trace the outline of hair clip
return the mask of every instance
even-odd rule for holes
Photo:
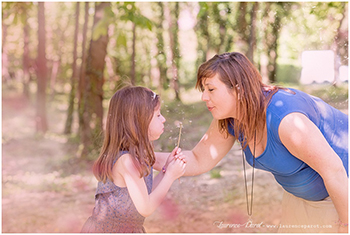
[[[152,99],[155,99],[157,95],[156,93],[152,91],[153,92]]]

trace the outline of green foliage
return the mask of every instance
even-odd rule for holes
[[[301,73],[301,67],[299,67],[289,64],[279,64],[277,68],[276,78],[278,83],[286,83],[299,84],[299,81]]]
[[[347,109],[348,107],[348,86],[345,82],[344,84],[340,84],[336,86],[334,86],[331,84],[316,84],[305,86],[301,86],[300,89],[308,93],[320,98],[333,106],[338,109]]]
[[[28,11],[30,11],[33,7],[33,3],[29,2],[2,2],[2,13],[4,18],[5,15],[5,19],[3,18],[3,20],[8,21],[5,23],[10,24],[12,24],[17,25],[19,22],[23,25],[27,23],[26,20],[26,16]]]
[[[119,8],[120,11],[125,13],[120,16],[120,20],[127,22],[130,21],[134,23],[135,23],[135,25],[139,27],[149,29],[147,30],[152,30],[153,25],[152,21],[147,18],[148,17],[143,16],[139,9],[136,6],[134,2],[126,2],[122,4],[121,4]]]
[[[221,170],[217,167],[213,168],[210,172],[210,177],[213,179],[221,178],[222,177],[221,174]]]
[[[121,32],[117,35],[117,39],[116,42],[118,46],[122,46],[127,47],[127,36],[122,32]]]

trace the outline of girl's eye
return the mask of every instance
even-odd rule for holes
[[[210,92],[214,90],[215,89],[208,89]]]

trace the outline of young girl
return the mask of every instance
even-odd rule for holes
[[[157,166],[160,164],[155,157],[151,141],[158,139],[163,132],[165,119],[160,112],[160,101],[158,95],[145,87],[125,87],[115,93],[111,99],[108,114],[104,142],[99,157],[93,167],[94,176],[99,180],[95,197],[95,206],[92,215],[83,226],[82,232],[105,233],[145,233],[143,225],[145,217],[149,216],[160,204],[174,181],[184,174],[186,164],[180,149],[176,148],[173,150],[164,166]],[[163,169],[155,178],[153,183],[152,166]]]

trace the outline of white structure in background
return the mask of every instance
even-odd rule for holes
[[[326,82],[333,83],[335,74],[334,73],[334,53],[330,49],[326,51],[304,51],[302,54],[302,69],[300,81],[301,84],[321,83]]]

